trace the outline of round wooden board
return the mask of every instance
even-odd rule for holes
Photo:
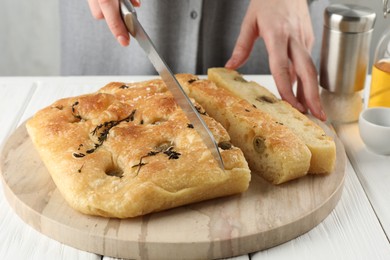
[[[336,138],[337,158],[334,172],[326,176],[309,176],[277,186],[271,185],[253,173],[249,189],[244,194],[202,202],[132,219],[111,219],[84,215],[71,209],[62,198],[29,138],[24,125],[20,126],[10,137],[1,154],[1,168],[5,194],[10,204],[17,214],[27,223],[42,233],[56,240],[79,249],[112,257],[144,259],[195,259],[231,257],[265,249],[278,245],[294,238],[310,230],[318,224],[333,210],[341,195],[345,174],[346,160],[344,148],[333,132],[322,123],[318,122],[328,134]]]

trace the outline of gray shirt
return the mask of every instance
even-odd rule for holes
[[[183,73],[206,74],[209,67],[222,67],[230,57],[239,33],[241,24],[250,0],[141,0],[141,7],[136,9],[139,19],[160,53],[174,73]],[[90,13],[87,1],[73,0],[60,1],[61,27],[61,75],[145,75],[156,74],[155,70],[143,52],[134,39],[132,39],[129,47],[120,46],[109,30],[104,20],[95,20]],[[239,72],[249,74],[269,74],[268,57],[263,42],[260,38],[256,42],[249,59]],[[314,62],[318,68],[322,33],[324,8],[329,4],[328,0],[312,1],[309,5],[314,31],[316,39],[312,54]]]

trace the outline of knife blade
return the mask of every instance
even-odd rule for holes
[[[120,9],[122,17],[128,31],[137,41],[146,54],[160,76],[173,96],[175,101],[183,111],[195,129],[197,131],[215,159],[218,163],[220,168],[224,169],[223,161],[216,142],[211,132],[185,92],[170,69],[162,58],[158,53],[153,43],[138,20],[135,9],[129,0],[120,0]]]

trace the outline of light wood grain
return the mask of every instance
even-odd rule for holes
[[[1,128],[0,135],[0,150],[5,139],[14,131],[20,118],[24,112],[25,106],[30,98],[36,87],[36,84],[32,83],[27,83],[5,82],[0,84],[1,101],[0,104],[0,124]],[[19,91],[15,91],[16,88]]]
[[[4,195],[3,188],[3,183],[0,183],[0,259],[74,259],[95,260],[102,259],[98,255],[79,250],[61,243],[41,234],[28,225],[17,216],[10,206]],[[36,78],[25,77],[23,78],[7,77],[0,80],[0,89],[1,93],[0,100],[0,148],[7,139],[7,136],[13,132],[19,123],[20,118],[22,118],[39,84]]]
[[[390,241],[390,156],[380,155],[374,153],[367,149],[360,136],[359,132],[358,123],[351,124],[339,125],[336,128],[337,132],[347,147],[346,151],[357,175],[379,219],[381,224],[387,235],[388,240]]]
[[[322,222],[315,228],[295,239],[273,248],[255,253],[251,257],[252,260],[272,260],[277,259],[300,260],[324,260],[337,259],[354,260],[358,259],[363,260],[386,260],[390,259],[390,245],[383,232],[380,224],[370,206],[370,202],[365,195],[357,177],[350,163],[347,161],[345,185],[342,196],[334,211]]]
[[[310,176],[278,186],[269,184],[254,174],[249,190],[241,195],[212,200],[138,218],[122,220],[101,218],[83,215],[71,209],[62,198],[42,163],[22,124],[10,138],[6,145],[1,158],[1,166],[6,196],[17,214],[27,223],[43,233],[61,242],[83,250],[114,257],[160,259],[169,258],[192,259],[230,257],[269,248],[294,238],[311,229],[319,223],[332,211],[340,197],[344,181],[345,157],[343,147],[336,138],[338,157],[334,174],[327,176]]]

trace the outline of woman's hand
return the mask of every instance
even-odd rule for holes
[[[114,36],[121,45],[125,46],[129,45],[130,39],[128,32],[125,25],[122,20],[119,10],[119,0],[88,0],[89,6],[92,14],[94,18],[99,19],[105,19],[108,26]],[[134,7],[140,7],[140,0],[130,0]]]
[[[269,56],[269,66],[282,99],[283,99],[302,112],[306,112],[308,108],[314,116],[322,120],[326,120],[326,116],[321,106],[318,87],[317,72],[310,55],[314,40],[314,36],[307,4],[307,0],[252,0],[249,6],[241,26],[241,30],[234,49],[232,56],[225,66],[234,70],[244,64],[249,56],[255,41],[258,37],[262,37],[265,43]],[[298,81],[297,96],[293,94],[292,85],[296,80]]]

